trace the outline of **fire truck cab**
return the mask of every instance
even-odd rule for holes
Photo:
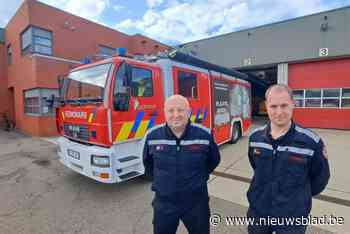
[[[174,94],[181,94],[189,100],[191,108],[191,121],[211,129],[217,143],[222,144],[227,142],[234,143],[243,135],[247,134],[251,121],[251,112],[250,83],[245,80],[246,76],[241,73],[209,63],[179,52],[175,52],[146,59],[138,59],[118,56],[91,64],[84,65],[72,70],[64,80],[61,91],[61,104],[56,110],[56,116],[57,128],[60,135],[58,153],[60,162],[74,171],[101,182],[108,183],[121,182],[144,174],[142,155],[143,144],[142,139],[147,130],[156,125],[164,123],[163,105],[166,98]]]

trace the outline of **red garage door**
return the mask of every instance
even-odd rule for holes
[[[293,90],[294,96],[296,100],[297,106],[294,112],[294,120],[298,123],[305,127],[343,129],[350,129],[350,59],[338,59],[336,60],[332,60],[289,65],[289,73],[288,75],[289,85]]]

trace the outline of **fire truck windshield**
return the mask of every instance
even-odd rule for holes
[[[109,71],[112,65],[109,63],[107,64],[103,64],[71,72],[65,81],[66,83],[64,91],[64,101],[68,103],[74,103],[79,104],[95,102],[103,102],[104,90]]]

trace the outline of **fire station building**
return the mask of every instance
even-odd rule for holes
[[[320,13],[240,31],[188,43],[180,46],[182,51],[196,56],[205,60],[242,71],[263,81],[266,85],[260,85],[253,84],[253,114],[258,113],[264,98],[264,92],[267,86],[276,83],[288,84],[292,88],[296,105],[294,116],[295,121],[306,127],[344,129],[350,129],[350,48],[349,44],[350,38],[350,6]]]
[[[168,49],[169,47],[159,42],[138,34],[134,35],[128,35],[90,21],[34,0],[25,0],[21,6],[4,29],[0,29],[0,122],[2,126],[6,122],[20,131],[30,135],[39,136],[49,136],[57,134],[55,121],[54,110],[50,108],[46,101],[51,95],[58,95],[58,83],[56,78],[60,75],[67,74],[70,69],[76,67],[85,59],[93,60],[105,56],[109,56],[115,53],[117,48],[126,48],[129,54],[149,54]]]

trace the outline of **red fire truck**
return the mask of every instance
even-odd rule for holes
[[[141,154],[142,150],[142,139],[147,129],[164,122],[163,104],[166,98],[174,94],[180,94],[188,98],[191,108],[191,121],[211,129],[218,144],[222,144],[227,142],[234,143],[243,135],[247,134],[251,121],[251,110],[250,85],[245,74],[209,63],[189,55],[176,51],[169,53],[147,58],[143,57],[133,58],[122,56],[118,56],[101,61],[84,65],[72,70],[63,80],[60,92],[61,104],[56,111],[57,128],[60,134],[58,155],[60,162],[74,171],[101,182],[108,183],[121,182],[144,174],[144,168]]]

